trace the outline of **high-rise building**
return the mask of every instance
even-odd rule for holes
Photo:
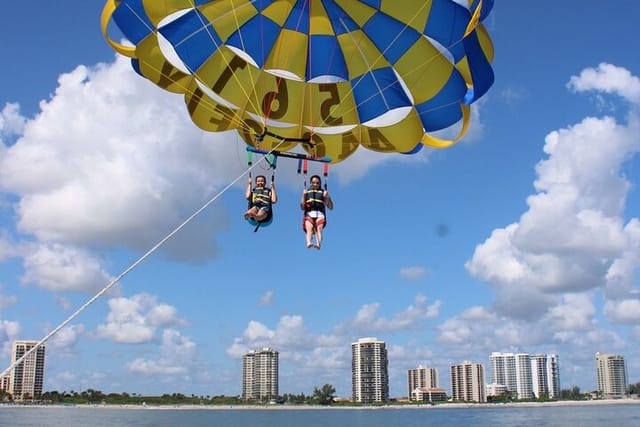
[[[243,371],[242,394],[243,399],[247,400],[268,401],[277,398],[279,391],[279,370],[279,353],[271,348],[263,348],[262,350],[249,352],[243,356]]]
[[[461,364],[451,366],[451,375],[452,399],[456,401],[481,402],[486,402],[485,378],[483,365],[466,361]]]
[[[529,399],[534,397],[531,367],[531,360],[529,354],[523,353],[507,353],[493,352],[490,357],[492,369],[492,383],[497,384],[505,385],[510,393],[514,394],[514,397],[518,399]]]
[[[409,400],[414,400],[414,391],[419,388],[425,388],[429,389],[438,388],[438,374],[436,369],[419,365],[418,368],[408,370],[408,396]]]
[[[624,357],[620,355],[604,354],[598,352],[595,356],[597,383],[597,389],[603,398],[620,398],[626,395],[627,385],[627,376],[626,365]]]
[[[559,399],[561,396],[559,368],[559,360],[557,354],[538,354],[530,356],[531,364],[532,386],[533,395],[537,398],[546,397],[552,399]]]
[[[530,355],[526,353],[509,353],[493,352],[490,357],[492,369],[492,384],[506,386],[507,390],[514,398],[521,399],[539,398],[543,397],[554,398],[560,398],[559,362],[557,354],[542,354]]]
[[[22,401],[35,399],[39,399],[42,395],[44,380],[45,352],[45,346],[42,345],[32,352],[21,362],[14,367],[9,374],[8,391],[12,396],[15,401]],[[18,340],[13,342],[12,353],[12,365],[29,351],[37,345],[38,341],[28,341]]]
[[[10,388],[9,387],[10,375],[8,374],[1,377],[0,378],[0,390],[4,391],[5,392],[9,392]]]
[[[386,346],[385,342],[379,340],[376,338],[369,337],[362,338],[352,344],[352,401],[365,403],[380,402],[388,402],[389,396],[388,362]]]

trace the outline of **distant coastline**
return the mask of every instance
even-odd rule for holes
[[[398,404],[363,406],[339,405],[324,406],[320,405],[221,405],[172,405],[118,404],[0,404],[0,410],[7,409],[28,408],[32,409],[37,408],[78,408],[109,409],[154,410],[235,410],[253,411],[276,410],[405,410],[471,409],[477,408],[551,407],[568,406],[640,405],[640,398],[626,398],[624,399],[590,400],[577,401],[525,402],[493,403],[442,403],[433,405],[427,404]]]

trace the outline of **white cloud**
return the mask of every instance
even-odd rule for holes
[[[437,301],[427,306],[426,299],[423,295],[417,295],[414,303],[401,312],[395,314],[391,320],[378,317],[379,304],[371,304],[361,307],[355,318],[336,326],[332,334],[323,334],[315,335],[305,326],[303,317],[298,315],[287,315],[280,318],[275,329],[271,329],[262,323],[254,320],[250,321],[241,337],[236,338],[233,343],[226,351],[228,355],[237,359],[250,350],[258,350],[265,347],[272,347],[281,352],[284,358],[298,361],[303,367],[310,363],[314,358],[313,352],[324,351],[330,353],[334,351],[340,353],[345,344],[360,334],[369,334],[382,331],[401,331],[416,328],[425,320],[435,318],[439,315],[441,302]]]
[[[142,293],[129,298],[113,298],[108,301],[110,310],[105,323],[98,325],[97,330],[98,336],[120,343],[139,344],[149,342],[154,339],[158,327],[165,327],[175,325],[182,325],[184,322],[178,318],[174,308],[165,304],[158,304],[156,297],[148,294]]]
[[[169,375],[184,374],[187,369],[183,366],[165,365],[163,361],[147,360],[139,358],[128,363],[126,367],[130,372],[148,375]]]
[[[313,339],[311,339],[311,335],[304,324],[302,316],[296,315],[285,315],[280,318],[275,333],[275,345],[279,347],[290,348],[295,348],[299,349],[304,348],[313,348]]]
[[[409,330],[417,327],[426,320],[438,318],[442,301],[436,301],[428,306],[426,297],[418,293],[413,304],[409,305],[406,309],[397,313],[390,320],[378,316],[379,304],[370,304],[362,306],[354,318],[336,326],[332,334],[315,335],[305,326],[303,317],[298,315],[285,315],[280,318],[274,331],[260,322],[251,320],[241,337],[236,338],[233,343],[226,351],[228,355],[235,358],[240,357],[248,351],[269,347],[280,349],[287,349],[286,353],[287,358],[308,362],[313,356],[308,352],[323,349],[328,352],[337,351],[356,337],[382,331],[387,332]]]
[[[626,347],[625,340],[620,337],[617,332],[599,329],[595,329],[585,333],[581,331],[567,331],[563,334],[558,333],[554,338],[555,338],[571,345],[572,352],[575,353],[584,349],[609,349],[606,351],[618,351]]]
[[[9,137],[22,134],[25,123],[25,118],[20,115],[19,109],[19,105],[15,103],[7,103],[0,112],[0,143],[3,141],[4,137]]]
[[[619,298],[625,298],[631,295],[636,295],[640,292],[634,284],[635,274],[640,266],[640,220],[634,217],[625,227],[624,233],[629,237],[629,245],[618,259],[613,262],[606,275],[606,292],[607,296],[614,299]]]
[[[160,304],[150,309],[147,318],[147,322],[151,325],[158,327],[170,326],[173,325],[184,324],[184,322],[178,318],[176,308],[172,306],[165,304]]]
[[[413,266],[409,267],[405,267],[400,269],[400,275],[403,279],[411,281],[416,281],[421,279],[425,277],[428,271],[425,267],[419,266]]]
[[[252,341],[257,341],[263,339],[271,339],[274,337],[275,333],[271,331],[264,325],[258,322],[254,321],[250,321],[243,335],[248,339]]]
[[[3,320],[0,319],[0,356],[6,359],[10,359],[11,353],[12,344],[14,340],[18,339],[21,332],[21,328],[19,323],[15,321]]]
[[[172,329],[168,329],[163,332],[159,359],[153,360],[138,358],[128,363],[126,367],[129,372],[138,374],[149,375],[178,375],[187,374],[193,367],[194,357],[196,353],[196,346],[191,339],[182,335],[177,331]]]
[[[353,333],[359,333],[364,335],[386,331],[396,331],[409,330],[419,326],[422,321],[429,319],[433,319],[438,316],[441,305],[441,301],[435,301],[432,305],[427,305],[427,298],[419,293],[415,298],[415,302],[404,310],[395,314],[391,320],[377,315],[380,308],[380,303],[367,304],[362,306],[354,318],[343,325],[339,325],[338,329],[344,331],[349,330]]]
[[[46,344],[47,348],[55,351],[55,353],[71,353],[81,335],[85,332],[85,326],[80,324],[78,325],[72,325],[64,327],[51,338]]]
[[[152,86],[137,76],[124,58],[118,58],[115,63],[89,68],[81,66],[59,78],[59,86],[50,100],[41,102],[41,114],[25,122],[23,135],[0,156],[0,190],[17,195],[16,211],[19,231],[43,242],[82,246],[148,249],[245,168],[243,162],[229,161],[237,158],[238,140],[234,135],[202,132],[190,121],[180,98]],[[225,209],[213,207],[203,213],[193,226],[188,226],[163,248],[174,258],[198,262],[216,255],[216,244],[212,236],[225,227]]]
[[[137,358],[126,364],[126,369],[133,374],[139,374],[147,376],[162,375],[187,375],[194,369],[194,365],[196,353],[196,344],[189,338],[184,336],[174,329],[167,329],[163,331],[160,352],[160,358],[154,359]]]
[[[14,242],[10,239],[6,230],[0,230],[0,262],[4,261],[5,259],[13,257],[19,255],[19,250],[16,246]]]
[[[609,270],[630,248],[633,242],[630,227],[625,225],[623,215],[630,184],[621,173],[622,165],[640,150],[639,130],[636,120],[630,119],[627,125],[619,125],[611,118],[606,117],[601,119],[589,118],[572,127],[553,132],[546,137],[544,150],[549,156],[537,165],[536,193],[527,198],[529,208],[520,218],[519,222],[494,230],[489,238],[477,247],[472,258],[465,265],[473,276],[489,283],[497,292],[497,310],[520,319],[542,314],[551,302],[550,295],[561,292],[579,292],[605,286]],[[633,270],[634,266],[626,266],[625,270]]]
[[[259,303],[259,305],[264,306],[268,306],[273,304],[274,297],[274,293],[272,290],[268,290],[270,291],[265,292],[265,294],[261,296]]]
[[[506,87],[499,95],[504,101],[507,105],[511,105],[515,104],[523,99],[528,97],[528,93],[522,88]]]
[[[466,310],[458,316],[448,319],[439,326],[440,333],[438,339],[439,342],[445,345],[462,346],[468,348],[474,348],[481,349],[487,346],[478,344],[486,339],[487,334],[485,330],[496,324],[497,318],[484,308],[475,306]]]
[[[623,124],[610,117],[587,118],[572,126],[552,132],[546,137],[544,148],[547,157],[536,165],[535,193],[527,197],[528,208],[516,222],[494,230],[486,240],[477,246],[466,267],[471,275],[489,284],[495,292],[495,300],[490,308],[474,308],[445,321],[440,327],[439,342],[452,354],[467,358],[485,358],[490,351],[560,352],[566,365],[581,366],[589,361],[575,359],[580,355],[598,351],[619,351],[629,347],[616,332],[600,325],[602,313],[612,322],[636,325],[640,322],[640,292],[637,285],[637,272],[640,265],[640,221],[625,212],[629,192],[632,187],[624,172],[625,164],[640,152],[640,128],[637,113],[632,109]],[[594,90],[617,94],[630,102],[638,102],[639,80],[624,70],[604,64],[596,70],[587,70],[571,80],[569,87],[576,91]],[[604,296],[604,306],[599,305],[600,296]],[[585,375],[577,370],[572,376]]]
[[[365,176],[369,170],[392,159],[398,160],[402,157],[408,157],[404,155],[392,153],[381,153],[359,147],[357,151],[348,158],[348,167],[341,163],[336,164],[332,169],[332,175],[336,177],[341,184],[345,185],[361,178]]]
[[[295,315],[285,315],[280,318],[274,331],[258,321],[250,321],[242,336],[235,339],[233,343],[225,352],[232,357],[240,357],[248,351],[269,347],[288,350],[287,357],[295,359],[307,358],[298,352],[306,352],[318,348],[335,347],[340,342],[340,338],[333,335],[314,335],[305,327],[303,316]]]
[[[17,302],[17,297],[13,295],[5,295],[4,292],[4,287],[0,282],[0,310],[5,309],[13,305]]]
[[[596,308],[590,295],[586,294],[565,294],[560,303],[553,307],[549,307],[548,314],[545,318],[550,324],[553,331],[585,331],[594,328],[594,316],[596,313]]]
[[[607,301],[604,308],[605,312],[610,319],[615,322],[630,324],[636,324],[640,325],[640,295],[634,299],[628,299],[616,301]]]
[[[103,267],[102,262],[86,250],[57,244],[24,245],[24,256],[23,261],[25,270],[22,281],[26,283],[34,283],[43,288],[54,292],[65,291],[95,291],[100,289],[110,282],[111,278]]]
[[[594,91],[601,91],[616,94],[634,103],[640,103],[640,79],[632,75],[630,71],[624,68],[602,62],[596,69],[592,68],[588,68],[582,71],[579,76],[572,76],[566,87],[577,92]]]

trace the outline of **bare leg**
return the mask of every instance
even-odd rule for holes
[[[306,243],[307,248],[313,247],[311,242],[313,233],[314,225],[309,221],[305,221]]]
[[[264,209],[259,209],[256,213],[253,218],[257,221],[263,221],[268,215],[267,211]]]
[[[245,212],[244,217],[245,219],[254,218],[258,212],[258,211],[257,207],[253,206]]]
[[[317,226],[316,237],[316,248],[319,249],[320,249],[322,241],[323,236],[323,232],[324,224],[320,224]]]

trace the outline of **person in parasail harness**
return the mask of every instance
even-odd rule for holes
[[[304,212],[302,227],[305,234],[307,248],[312,248],[320,249],[322,242],[323,234],[323,230],[326,225],[326,217],[325,212],[326,208],[333,209],[333,202],[327,190],[321,188],[321,178],[317,175],[313,175],[310,180],[311,187],[303,191],[301,201],[301,208]],[[315,236],[315,243],[312,241]]]
[[[255,185],[252,189],[251,177],[249,179],[245,193],[245,197],[249,202],[249,208],[244,214],[244,219],[248,220],[251,219],[257,222],[267,220],[271,212],[272,204],[277,203],[277,195],[274,182],[272,182],[271,188],[266,187],[266,178],[262,174],[255,177]]]

